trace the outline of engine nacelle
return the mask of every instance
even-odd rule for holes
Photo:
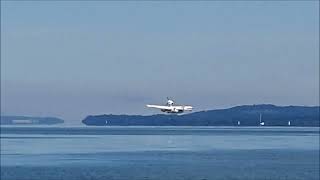
[[[175,108],[174,109],[173,107],[172,112],[177,113],[179,112],[179,110]]]

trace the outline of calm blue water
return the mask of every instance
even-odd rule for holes
[[[236,127],[232,128],[228,127],[47,127],[39,127],[1,127],[1,180],[55,180],[59,179],[78,180],[84,179],[115,180],[123,180],[130,179],[134,180],[187,179],[206,180],[213,179],[291,179],[319,180],[319,128],[277,127]]]

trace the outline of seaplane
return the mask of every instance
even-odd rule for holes
[[[152,108],[160,109],[162,112],[171,113],[182,113],[186,111],[192,111],[193,107],[188,105],[175,105],[175,102],[167,97],[167,101],[166,105],[146,105],[147,107]]]

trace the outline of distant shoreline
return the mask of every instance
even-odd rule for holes
[[[320,130],[320,127],[252,127],[243,127],[222,126],[218,127],[208,126],[204,127],[196,126],[191,127],[181,126],[153,126],[105,126],[85,127],[87,126],[79,127],[59,127],[47,126],[43,127],[39,126],[29,127],[21,126],[17,127],[13,126],[9,126],[3,127],[2,125],[1,130],[2,138],[7,138],[6,134],[36,135],[92,135],[195,135],[193,134],[202,135],[219,135],[224,134],[227,132],[232,132],[232,135],[239,134],[247,134],[254,133],[258,135],[264,135],[271,134],[276,135],[289,134],[306,133],[319,134]],[[35,136],[31,136],[30,138],[35,138]],[[28,136],[24,137],[28,139]]]
[[[180,115],[169,115],[161,114],[145,116],[139,115],[101,115],[89,116],[84,119],[82,123],[89,126],[289,126],[312,127],[319,127],[319,106],[314,106],[310,107],[306,106],[277,106],[269,104],[263,104],[259,105],[248,105],[238,106],[226,109],[203,111]]]

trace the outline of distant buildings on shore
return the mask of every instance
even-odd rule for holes
[[[64,120],[58,118],[52,117],[35,117],[17,116],[1,116],[1,125],[50,125],[64,123]]]

